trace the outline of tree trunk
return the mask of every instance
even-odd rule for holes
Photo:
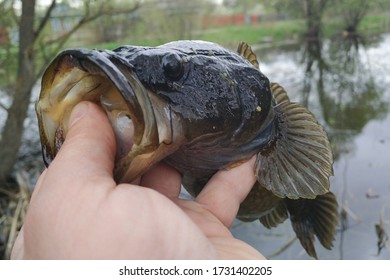
[[[18,68],[16,85],[12,103],[8,111],[7,119],[5,123],[0,141],[0,181],[3,181],[10,177],[14,166],[17,160],[18,152],[21,142],[23,134],[23,125],[27,112],[28,107],[30,100],[32,87],[35,82],[35,74],[33,46],[35,41],[34,32],[35,0],[22,0],[22,13],[20,21],[19,38],[19,47]]]

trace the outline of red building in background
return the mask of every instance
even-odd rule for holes
[[[245,25],[243,24],[250,25],[255,24],[260,22],[260,16],[256,15],[250,15],[242,13],[241,14],[223,15],[218,15],[206,16],[202,18],[202,20],[201,24],[202,28],[216,27],[220,27],[230,25]]]
[[[3,28],[0,28],[0,45],[3,45],[8,43],[9,42],[9,38],[7,30]]]

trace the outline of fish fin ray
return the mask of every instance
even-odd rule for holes
[[[237,50],[238,54],[245,58],[246,59],[253,65],[257,68],[259,68],[259,63],[255,54],[252,50],[252,48],[245,42],[240,42]]]
[[[279,104],[285,102],[290,102],[290,100],[285,89],[278,84],[279,83],[271,82],[271,90],[275,99],[276,103]]]
[[[288,217],[287,209],[285,204],[282,200],[277,206],[268,213],[265,215],[259,218],[259,220],[263,226],[264,226],[269,229],[276,226],[285,221]]]
[[[323,195],[320,195],[315,199],[286,200],[287,209],[289,213],[292,225],[295,232],[302,245],[309,255],[317,259],[317,257],[314,245],[314,241],[316,236],[323,247],[329,250],[333,247],[333,242],[335,238],[336,229],[338,222],[338,204],[335,195],[330,192]]]
[[[273,140],[258,153],[256,172],[258,180],[264,187],[272,192],[278,197],[294,199],[303,198],[312,199],[329,191],[329,178],[333,173],[333,159],[330,144],[325,131],[322,126],[318,123],[314,115],[304,107],[296,103],[290,102],[286,92],[279,84],[273,83],[271,87],[276,103],[274,109],[276,113],[275,124],[275,135]]]

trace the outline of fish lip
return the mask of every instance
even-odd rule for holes
[[[48,121],[43,116],[50,110],[57,110],[50,108],[53,88],[56,75],[65,67],[66,70],[76,68],[93,75],[103,75],[112,83],[127,105],[129,114],[134,126],[134,132],[133,145],[128,154],[115,163],[114,177],[117,182],[132,181],[142,170],[129,171],[132,161],[141,154],[147,152],[151,153],[159,146],[159,139],[157,123],[153,104],[149,97],[150,91],[146,89],[137,77],[132,66],[116,56],[111,51],[102,51],[82,49],[72,49],[63,51],[48,67],[42,79],[42,88],[40,96],[36,106],[42,146],[42,150],[45,163],[47,167],[56,155],[65,138],[67,128],[60,122],[54,124],[55,130],[48,133]],[[82,98],[73,104],[67,110],[72,111],[73,107],[79,102],[86,99]],[[62,92],[58,95],[62,98],[66,97],[69,92]]]

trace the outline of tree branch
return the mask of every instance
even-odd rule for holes
[[[95,13],[91,14],[90,9],[89,1],[85,1],[85,13],[83,17],[73,26],[71,30],[55,39],[45,43],[45,45],[52,45],[57,44],[53,50],[51,51],[49,55],[44,55],[44,63],[41,68],[37,72],[37,78],[39,78],[43,73],[47,65],[54,56],[62,49],[64,45],[70,37],[72,35],[84,25],[91,22],[104,15],[107,16],[111,16],[115,15],[132,13],[139,8],[139,2],[136,2],[132,8],[128,9],[123,9],[119,10],[111,9],[106,9],[103,3]],[[52,1],[55,2],[55,0]]]
[[[47,9],[45,15],[42,20],[41,20],[39,25],[37,29],[34,33],[34,40],[36,40],[39,36],[46,25],[50,17],[53,10],[56,6],[56,0],[52,0],[50,7]]]
[[[19,26],[19,19],[15,12],[14,5],[15,0],[5,0],[1,2],[0,3],[0,11],[1,13],[8,12],[10,13],[11,18],[17,26],[18,24]]]

